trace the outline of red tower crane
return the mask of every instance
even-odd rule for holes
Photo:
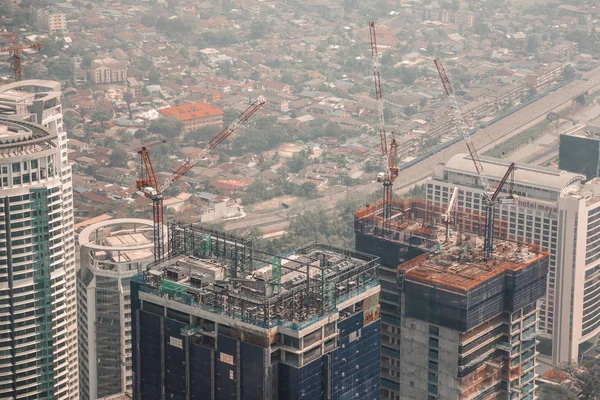
[[[387,140],[385,128],[384,113],[384,105],[381,87],[380,66],[375,27],[375,24],[372,20],[369,24],[372,56],[372,65],[374,77],[375,92],[378,110],[378,122],[382,155],[387,156],[386,165],[386,172],[383,181],[383,225],[384,231],[388,231],[391,220],[392,212],[393,183],[399,174],[399,168],[397,165],[397,144],[393,132],[389,150],[387,147]]]
[[[460,109],[460,103],[454,94],[452,86],[441,62],[434,58],[434,63],[437,69],[444,88],[445,92],[449,99],[453,114],[454,123],[457,129],[463,136],[476,171],[483,187],[482,202],[485,209],[484,250],[484,260],[488,260],[492,257],[494,234],[494,222],[495,206],[497,202],[506,204],[510,204],[514,202],[513,192],[514,173],[515,167],[514,162],[510,165],[499,185],[495,190],[491,188],[476,149],[472,140],[471,133],[469,128]],[[508,197],[499,198],[498,196],[509,177],[511,177],[509,193]]]
[[[21,60],[21,54],[22,50],[27,49],[38,49],[38,50],[43,48],[43,43],[39,42],[33,43],[29,45],[23,45],[17,42],[17,38],[15,34],[10,32],[5,32],[2,36],[8,37],[12,39],[13,43],[9,46],[4,47],[0,48],[0,52],[8,51],[11,56],[12,60],[12,66],[14,77],[15,82],[22,80],[22,72],[23,72]]]
[[[240,116],[208,143],[206,147],[199,152],[194,154],[166,180],[161,183],[158,182],[157,176],[150,157],[149,147],[143,147],[139,152],[141,159],[141,176],[136,182],[137,189],[143,192],[147,198],[151,198],[153,206],[154,238],[154,252],[155,260],[159,261],[163,259],[165,250],[164,235],[164,226],[163,228],[164,216],[163,193],[175,182],[191,169],[211,151],[227,138],[242,123],[246,121],[265,104],[265,99],[261,96],[243,112]]]
[[[387,150],[387,141],[384,120],[384,107],[381,87],[380,66],[375,27],[375,24],[372,20],[369,24],[372,56],[372,66],[374,78],[375,92],[377,104],[378,120],[378,126],[380,137],[382,154],[386,156]]]

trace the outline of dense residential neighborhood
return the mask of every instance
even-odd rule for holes
[[[0,4],[0,28],[15,32],[22,44],[43,43],[42,50],[24,50],[24,79],[53,79],[62,82],[64,118],[70,134],[69,158],[74,164],[74,185],[79,218],[110,212],[126,215],[146,215],[150,203],[134,188],[139,169],[139,149],[150,145],[154,165],[160,177],[166,177],[262,95],[266,103],[254,117],[167,192],[166,208],[191,220],[219,223],[225,219],[243,218],[249,213],[342,191],[347,187],[372,182],[383,169],[378,139],[368,20],[376,20],[387,130],[393,131],[398,142],[400,166],[434,150],[458,137],[448,114],[448,105],[431,58],[441,57],[463,103],[463,111],[472,127],[481,127],[592,69],[599,61],[600,27],[592,22],[600,18],[600,9],[588,1],[573,5],[531,5],[498,1],[478,2],[344,1],[332,6],[318,1],[289,2],[248,0],[238,1],[85,1],[3,0]],[[0,70],[4,83],[13,80],[7,51],[0,59]],[[538,18],[538,7],[545,7],[544,16]],[[0,48],[11,43],[8,35]]]

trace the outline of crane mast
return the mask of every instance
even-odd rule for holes
[[[159,261],[163,259],[165,254],[164,225],[164,200],[163,193],[187,172],[208,155],[208,153],[226,139],[242,123],[246,121],[266,103],[264,97],[260,96],[257,100],[248,107],[241,115],[214,138],[199,152],[194,154],[168,178],[160,184],[150,157],[150,153],[148,147],[143,147],[139,152],[141,160],[141,173],[139,178],[136,183],[137,188],[143,192],[145,196],[152,199],[153,209],[153,213],[154,251],[155,261]]]
[[[43,48],[43,43],[39,42],[33,43],[29,45],[23,45],[17,42],[17,38],[15,34],[11,32],[2,32],[2,36],[12,39],[13,43],[9,46],[4,47],[0,48],[0,52],[8,51],[11,56],[12,60],[12,66],[14,77],[15,82],[22,80],[22,76],[23,70],[21,60],[21,54],[22,50],[27,49],[38,49],[38,50]]]
[[[482,203],[485,210],[484,245],[483,250],[484,260],[490,260],[492,256],[494,236],[494,213],[496,201],[506,204],[514,202],[512,194],[515,166],[512,162],[497,188],[493,190],[485,173],[472,139],[470,131],[462,113],[460,109],[460,103],[454,94],[452,86],[442,64],[439,60],[434,59],[434,63],[437,69],[452,110],[454,123],[457,129],[462,135],[466,144],[479,179],[483,188]],[[509,177],[511,177],[511,183],[508,197],[499,199],[498,196]],[[449,209],[454,205],[449,205]]]
[[[384,117],[384,106],[381,86],[380,65],[375,26],[375,24],[372,20],[369,24],[371,46],[372,58],[372,64],[377,105],[378,119],[378,124],[381,146],[382,155],[387,156],[386,165],[386,173],[383,182],[383,205],[382,209],[383,215],[383,227],[384,233],[388,231],[391,223],[392,211],[393,183],[399,174],[399,168],[397,165],[397,143],[393,134],[388,151]]]

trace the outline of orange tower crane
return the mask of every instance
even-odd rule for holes
[[[2,35],[11,38],[14,42],[9,46],[0,48],[0,52],[4,52],[8,51],[12,59],[12,65],[14,76],[14,82],[22,80],[22,76],[23,70],[21,60],[21,54],[22,50],[29,49],[38,49],[38,50],[43,48],[43,43],[39,42],[33,43],[29,45],[25,45],[18,43],[15,33],[7,32]]]
[[[234,121],[214,138],[209,143],[206,147],[199,152],[194,154],[168,178],[160,184],[151,160],[149,148],[145,146],[138,152],[141,158],[141,176],[136,182],[137,189],[143,192],[147,198],[151,198],[153,203],[154,241],[154,251],[155,261],[159,261],[163,259],[165,254],[164,231],[164,214],[163,193],[167,189],[200,161],[205,158],[208,153],[228,137],[242,123],[246,121],[265,104],[265,99],[261,96],[251,105]]]
[[[384,105],[381,87],[380,66],[375,27],[375,24],[372,20],[369,24],[372,56],[372,65],[374,77],[375,92],[378,110],[378,121],[382,155],[387,156],[386,169],[386,173],[383,182],[383,225],[384,231],[389,230],[392,214],[393,181],[398,177],[400,169],[397,165],[397,145],[393,132],[391,142],[388,151],[384,117]]]

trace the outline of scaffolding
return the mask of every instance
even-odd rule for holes
[[[383,201],[374,204],[365,206],[357,211],[354,224],[355,232],[382,238],[412,247],[418,247],[428,251],[436,249],[439,243],[436,225],[436,217],[422,199],[392,199],[392,216],[388,224],[384,224],[383,211]]]
[[[503,371],[507,371],[507,367],[501,357],[498,357],[487,362],[481,363],[473,372],[459,379],[460,395],[460,400],[470,400],[478,398],[485,398],[485,393],[488,391],[495,391],[494,388],[502,382]]]
[[[318,243],[309,244],[284,257],[270,254],[253,249],[251,240],[195,225],[186,225],[176,222],[169,224],[169,254],[166,260],[149,265],[148,270],[136,276],[134,280],[142,284],[140,290],[200,308],[264,328],[283,326],[298,329],[311,324],[326,315],[336,311],[336,305],[379,285],[378,274],[379,258],[367,254]]]

